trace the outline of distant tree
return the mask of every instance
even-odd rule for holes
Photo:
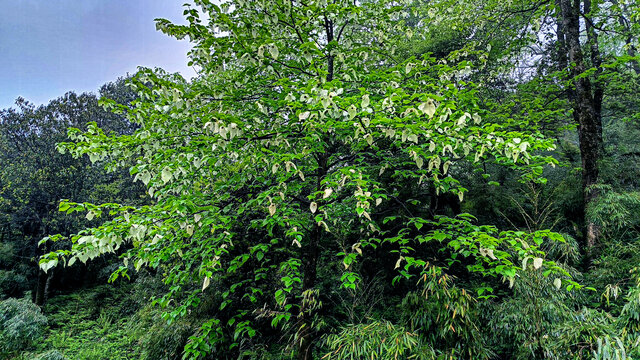
[[[70,156],[61,154],[56,149],[56,143],[67,140],[67,128],[72,126],[83,128],[90,122],[98,122],[110,133],[125,134],[134,132],[135,126],[123,117],[103,110],[98,103],[98,97],[92,94],[76,94],[71,92],[44,105],[37,107],[20,98],[16,101],[17,109],[11,108],[0,111],[0,214],[0,235],[6,255],[0,255],[0,273],[29,279],[36,303],[42,304],[45,297],[45,289],[50,278],[38,270],[37,259],[43,252],[36,244],[47,233],[71,233],[79,228],[80,222],[58,213],[58,205],[61,199],[72,198],[87,201],[97,198],[110,198],[114,201],[121,201],[135,197],[135,187],[126,186],[128,174],[118,173],[106,174],[97,166],[93,166],[87,159],[74,159]],[[101,94],[116,97],[124,103],[130,103],[136,95],[127,89],[122,79],[114,83],[109,83],[101,88]]]
[[[640,9],[637,2],[610,0],[559,0],[555,1],[533,0],[510,2],[489,0],[479,1],[458,1],[442,0],[427,3],[433,21],[455,28],[468,35],[472,47],[489,48],[492,55],[488,58],[487,71],[478,73],[493,91],[494,101],[499,105],[494,111],[516,119],[514,126],[531,126],[548,134],[564,137],[566,128],[572,127],[576,129],[581,167],[584,229],[581,231],[585,254],[591,257],[601,235],[598,225],[587,216],[587,208],[596,204],[599,198],[598,184],[603,182],[601,169],[604,157],[603,118],[610,116],[611,100],[621,86],[627,89],[634,88],[640,68],[637,51],[639,43],[640,24],[637,20]],[[638,114],[637,102],[622,111]]]

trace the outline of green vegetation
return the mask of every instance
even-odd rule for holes
[[[200,74],[191,81],[158,69],[142,69],[132,78],[105,85],[98,96],[68,94],[38,109],[18,99],[19,110],[0,111],[0,296],[0,336],[5,356],[14,359],[438,359],[640,359],[640,170],[637,166],[640,100],[633,91],[639,84],[640,5],[626,1],[363,1],[232,0],[221,4],[198,0],[195,8],[185,7],[186,25],[156,19],[157,29],[195,44],[189,58]]]
[[[2,344],[0,350],[1,354],[8,354],[17,352],[32,347],[35,342],[42,339],[44,332],[44,328],[47,323],[47,319],[36,305],[25,299],[11,299],[3,300],[0,304],[0,341]]]

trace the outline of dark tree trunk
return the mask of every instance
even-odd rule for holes
[[[300,327],[298,331],[297,356],[297,360],[309,360],[313,359],[314,335],[312,327],[312,321],[315,309],[314,301],[317,301],[313,292],[317,278],[317,264],[320,252],[319,244],[322,238],[323,228],[319,225],[315,224],[309,235],[309,242],[304,245],[303,256],[302,260],[303,278],[302,289],[303,287],[303,299],[300,306],[299,321]],[[328,157],[326,154],[316,154],[316,158],[318,165],[318,173],[315,191],[323,191],[321,181],[326,176],[328,169],[327,161]]]
[[[602,130],[601,111],[603,91],[601,84],[595,84],[587,77],[578,77],[586,71],[585,61],[580,41],[580,24],[581,4],[580,0],[558,0],[566,48],[568,55],[568,64],[570,75],[573,80],[574,87],[571,101],[575,119],[577,120],[582,166],[583,193],[585,210],[597,197],[599,193],[592,187],[599,182],[598,163],[600,159],[602,146]],[[595,29],[590,24],[587,18],[587,29],[592,66],[600,66],[600,57]],[[598,242],[599,232],[597,225],[585,218],[586,229],[585,238],[586,249],[588,254]],[[584,0],[585,6],[591,7],[590,0]],[[591,9],[587,8],[584,12],[588,15]]]
[[[317,274],[317,262],[319,254],[319,243],[322,229],[316,225],[310,237],[310,241],[304,252],[303,263],[303,291],[308,293],[303,296],[303,300],[301,304],[300,315],[300,321],[301,327],[298,334],[298,343],[297,358],[300,360],[311,360],[313,357],[313,350],[314,344],[312,340],[313,336],[312,323],[312,312],[313,306],[307,303],[307,298],[314,296],[307,292],[312,291],[315,286]]]
[[[48,286],[50,282],[49,278],[49,274],[41,270],[38,270],[38,276],[35,294],[34,303],[39,306],[43,306],[45,302],[46,298],[45,294]]]
[[[45,284],[43,298],[43,305],[46,303],[50,294],[51,288],[51,282],[54,276],[54,269],[52,269],[48,272]]]
[[[46,296],[45,294],[50,283],[49,277],[51,272],[46,273],[40,269],[37,261],[36,260],[37,274],[37,279],[35,291],[33,296],[33,300],[35,304],[39,306],[43,306],[46,300]],[[35,247],[33,251],[33,255],[37,260],[40,255],[39,248]],[[47,249],[46,245],[42,251],[46,253]]]
[[[598,35],[594,26],[591,13],[593,9],[591,0],[584,0],[584,11],[586,19],[585,23],[587,31],[587,37],[589,45],[591,64],[591,66],[596,68],[595,79],[593,82],[593,97],[592,102],[596,119],[596,124],[599,133],[600,153],[601,155],[603,152],[602,125],[602,106],[604,94],[604,86],[601,79],[602,71],[602,58],[600,53]]]
[[[297,350],[297,360],[312,360],[314,343],[313,337],[312,320],[315,307],[312,303],[318,299],[313,299],[313,291],[316,284],[317,272],[317,265],[319,254],[319,244],[322,238],[323,228],[319,225],[315,224],[309,235],[309,243],[304,245],[303,256],[303,282],[302,286],[303,290],[303,299],[300,306],[299,321],[300,327],[298,331]],[[323,188],[321,182],[328,172],[328,166],[327,162],[329,157],[328,153],[316,153],[315,156],[318,166],[317,183],[316,181],[315,192],[323,192]],[[334,22],[325,16],[324,21],[327,43],[331,43],[334,39]],[[335,67],[334,62],[334,55],[327,53],[327,70],[326,81],[329,82],[333,80]]]

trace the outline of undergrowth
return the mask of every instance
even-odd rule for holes
[[[62,355],[61,359],[76,360],[130,360],[142,358],[141,350],[138,344],[138,340],[144,331],[136,314],[138,308],[136,303],[132,301],[130,292],[132,285],[127,284],[119,286],[103,285],[85,289],[67,294],[59,294],[51,298],[44,307],[43,311],[48,320],[48,328],[44,340],[37,345],[35,350],[31,352],[24,352],[13,359],[22,360],[43,358],[48,359],[51,353]]]

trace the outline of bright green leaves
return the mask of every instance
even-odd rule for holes
[[[357,284],[360,280],[360,278],[359,274],[351,272],[346,272],[341,276],[340,280],[342,283],[342,287],[346,288],[347,289],[356,290]]]
[[[369,323],[344,326],[338,333],[327,336],[325,340],[325,344],[331,351],[324,356],[323,359],[344,360],[357,358],[368,359],[391,359],[410,358],[412,354],[426,351],[417,333],[413,333],[402,327],[398,326],[386,321],[374,321]]]
[[[511,231],[501,231],[491,226],[479,226],[473,224],[474,218],[468,214],[461,214],[457,218],[441,217],[431,220],[412,218],[407,223],[410,227],[399,230],[394,237],[388,236],[381,241],[400,245],[400,259],[395,263],[400,274],[394,281],[424,275],[423,272],[428,263],[413,256],[416,248],[421,245],[431,244],[435,242],[444,245],[441,252],[448,255],[443,260],[447,267],[457,266],[462,259],[473,260],[474,263],[466,266],[467,270],[488,276],[501,278],[513,286],[518,271],[528,271],[527,263],[535,271],[544,269],[544,277],[554,274],[565,278],[569,290],[582,287],[571,279],[566,270],[554,263],[543,259],[544,254],[540,249],[544,241],[558,241],[562,236],[547,230],[530,233]],[[419,231],[425,227],[438,229],[416,235],[414,229]],[[389,220],[398,221],[397,217]]]
[[[47,257],[49,258],[44,259],[40,261],[40,268],[45,272],[49,272],[47,271],[53,268],[54,268],[58,265],[58,261],[57,257],[55,258]],[[73,264],[71,262],[71,264],[69,266]]]
[[[133,82],[142,100],[126,110],[130,119],[141,125],[133,136],[109,137],[93,127],[87,133],[73,132],[75,142],[62,146],[76,156],[106,153],[114,164],[135,161],[130,173],[144,184],[153,203],[146,207],[114,209],[114,218],[74,239],[73,248],[58,255],[86,260],[126,243],[131,247],[122,257],[137,269],[145,265],[162,271],[169,291],[157,304],[169,307],[168,318],[173,320],[188,313],[204,294],[220,290],[219,311],[234,313],[225,325],[215,319],[203,324],[200,335],[191,338],[185,352],[196,359],[214,351],[219,341],[238,345],[241,337],[255,337],[251,322],[254,315],[269,317],[273,326],[284,326],[287,321],[317,309],[316,285],[312,280],[321,257],[341,270],[333,275],[343,291],[357,292],[362,283],[358,262],[370,260],[368,247],[390,251],[401,279],[423,275],[429,264],[423,250],[433,250],[444,265],[454,267],[465,261],[462,271],[514,281],[521,257],[542,257],[536,241],[532,246],[527,236],[476,225],[469,216],[431,218],[422,198],[406,198],[398,189],[410,188],[421,194],[432,187],[436,195],[454,193],[462,201],[466,190],[458,180],[465,165],[495,162],[532,174],[550,159],[534,156],[536,151],[549,149],[552,143],[534,135],[511,131],[481,114],[473,84],[460,80],[471,64],[429,58],[395,59],[395,43],[406,36],[405,25],[395,20],[405,8],[391,2],[293,2],[240,0],[220,5],[202,1],[211,20],[207,27],[192,13],[188,25],[180,26],[158,21],[161,30],[178,37],[189,36],[196,44],[190,55],[203,74],[189,83],[179,77],[143,69]],[[391,351],[401,357],[418,343],[414,334],[394,335],[397,329],[372,325],[379,333],[392,335],[405,347]],[[71,211],[74,205],[64,203],[60,210]],[[56,253],[44,266],[59,261]],[[96,215],[103,207],[86,208]],[[558,272],[550,262],[543,266]],[[170,308],[172,298],[181,304]]]
[[[185,348],[183,359],[199,359],[204,358],[218,348],[216,345],[224,336],[220,326],[220,320],[215,318],[209,320],[202,325],[200,329],[200,336],[191,336]],[[244,327],[240,326],[240,330]]]

